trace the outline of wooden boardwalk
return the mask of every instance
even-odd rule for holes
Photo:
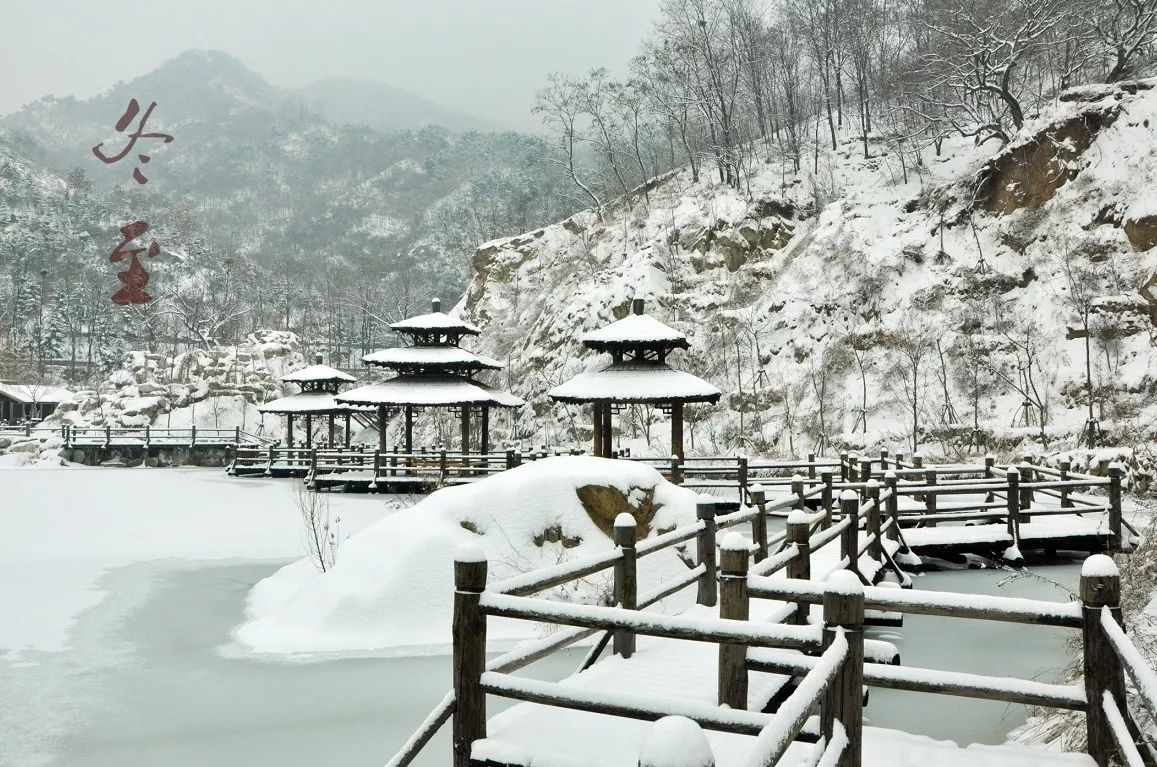
[[[1085,716],[1089,754],[1056,754],[1015,746],[985,748],[1002,765],[1107,765],[1117,756],[1130,767],[1152,764],[1153,755],[1124,706],[1124,674],[1134,677],[1146,705],[1157,711],[1157,676],[1142,661],[1118,624],[1120,583],[1111,558],[1091,556],[1082,573],[1081,602],[1058,603],[1001,597],[916,592],[895,560],[904,547],[899,499],[925,484],[901,490],[894,475],[885,487],[866,481],[863,496],[852,487],[842,489],[835,506],[808,513],[807,502],[830,491],[824,484],[771,501],[756,489],[756,507],[718,516],[714,502],[700,503],[697,523],[636,543],[634,519],[622,514],[614,527],[615,548],[608,553],[489,584],[485,559],[466,552],[455,565],[454,689],[388,765],[408,765],[441,726],[452,722],[454,767],[536,767],[540,765],[636,765],[651,722],[669,716],[688,717],[705,730],[718,767],[745,765],[974,764],[979,751],[898,732],[862,726],[863,686],[989,699],[1080,711]],[[863,626],[907,613],[1063,627],[1081,631],[1087,661],[1084,682],[1067,685],[896,666],[886,643],[864,640]],[[524,619],[563,627],[554,633],[488,662],[485,636],[488,617]],[[653,552],[694,542],[696,564],[685,575],[646,594],[637,593],[637,570]],[[526,679],[514,672],[555,651],[591,637],[597,640],[577,674],[557,684]],[[615,606],[578,605],[536,598],[537,592],[606,570],[614,576]],[[494,695],[522,702],[490,720],[486,717],[485,698]],[[768,536],[767,518],[788,512],[784,532]],[[695,592],[694,605],[672,611],[675,599]],[[608,645],[614,656],[596,663]]]

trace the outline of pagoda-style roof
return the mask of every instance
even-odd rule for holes
[[[673,369],[665,363],[643,362],[623,362],[612,364],[600,370],[581,373],[549,391],[549,396],[555,400],[574,403],[609,402],[658,404],[676,402],[717,402],[722,392],[712,384],[689,373]]]
[[[416,346],[392,348],[376,351],[361,357],[368,364],[382,366],[400,370],[423,370],[447,368],[468,370],[501,369],[503,364],[488,357],[482,356],[456,346]]]
[[[362,411],[368,409],[335,401],[335,394],[326,392],[314,391],[308,391],[287,396],[260,404],[257,408],[259,412],[266,413],[296,415],[325,415],[333,413],[339,413]]]
[[[480,329],[471,323],[451,316],[441,311],[441,303],[439,299],[433,299],[431,313],[408,318],[390,325],[391,329],[413,335],[448,335],[452,336],[471,335],[480,335]]]
[[[501,407],[519,407],[525,403],[520,398],[463,376],[444,373],[422,373],[424,374],[401,375],[388,380],[363,386],[337,395],[337,402],[359,405],[384,406],[447,407],[467,405],[483,405]]]
[[[672,328],[651,316],[645,314],[633,313],[624,318],[604,327],[586,334],[582,340],[587,347],[601,351],[610,351],[629,348],[642,347],[689,348],[685,334]],[[641,312],[641,301],[637,301],[636,305]]]
[[[323,364],[316,364],[282,376],[282,382],[305,383],[320,383],[324,382],[345,383],[351,383],[357,381],[355,377],[344,372]]]

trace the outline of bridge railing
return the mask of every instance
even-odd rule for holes
[[[65,423],[61,428],[61,435],[67,447],[97,446],[107,448],[113,446],[230,446],[236,448],[243,445],[259,445],[272,442],[269,438],[254,434],[237,427],[231,428],[202,428],[194,426],[187,428],[127,427],[79,427]]]

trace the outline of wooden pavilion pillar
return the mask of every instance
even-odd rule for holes
[[[601,402],[595,401],[591,403],[592,413],[592,420],[593,442],[592,449],[594,457],[602,457],[602,451],[601,407]]]
[[[347,450],[351,447],[352,434],[351,425],[351,413],[347,410],[344,414],[344,445]]]
[[[405,451],[408,455],[413,453],[413,407],[410,405],[405,405]]]
[[[603,403],[603,456],[610,458],[613,452],[612,429],[612,404],[610,401]]]
[[[489,452],[489,406],[483,405],[481,409],[480,437],[479,452],[484,454]]]
[[[465,454],[470,453],[470,407],[464,403],[461,408],[461,432],[460,445],[461,451]]]
[[[287,413],[286,447],[293,448],[293,420],[294,418],[292,413]]]
[[[671,455],[678,457],[681,461],[684,457],[684,424],[683,415],[684,407],[681,401],[671,402]]]
[[[328,447],[332,449],[334,447],[335,435],[335,414],[331,411],[328,415]]]
[[[309,413],[305,413],[305,421],[306,439],[305,441],[306,449],[312,449],[312,415]]]
[[[378,431],[379,433],[378,447],[379,451],[384,452],[387,450],[387,433],[386,429],[387,419],[387,409],[385,404],[379,404],[377,410]]]

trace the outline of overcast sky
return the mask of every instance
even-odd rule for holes
[[[276,85],[297,86],[328,76],[356,76],[380,80],[454,107],[523,129],[538,125],[529,112],[533,96],[550,70],[578,73],[603,65],[620,75],[648,28],[660,0],[181,0],[0,0],[6,33],[0,51],[0,113],[8,113],[43,95],[89,97],[123,79],[127,81],[190,48],[225,50]]]

